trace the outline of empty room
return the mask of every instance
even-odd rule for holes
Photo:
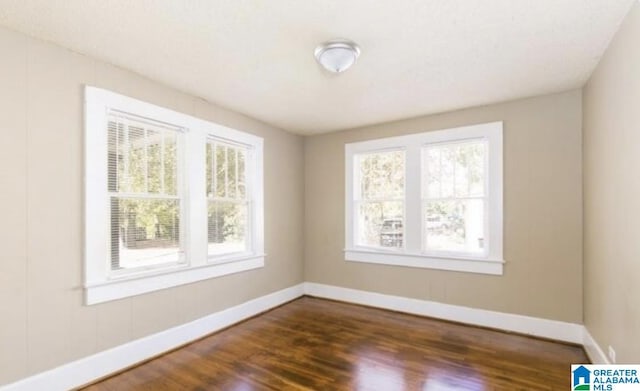
[[[0,391],[115,390],[354,390],[359,391],[640,390],[640,0],[0,0],[0,246]]]

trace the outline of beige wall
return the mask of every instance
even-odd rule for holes
[[[303,282],[303,139],[155,83],[130,72],[0,28],[0,190],[0,331],[0,385],[126,342],[206,315],[229,306]],[[82,196],[83,84],[95,85],[265,137],[265,204],[266,266],[260,269],[88,307],[82,304]]]
[[[472,307],[578,323],[582,323],[582,250],[581,91],[574,91],[436,115],[305,138],[305,277],[307,281]],[[504,254],[506,263],[503,276],[497,276],[359,263],[344,261],[344,143],[492,121],[504,121]]]
[[[584,279],[585,325],[606,353],[610,344],[616,351],[617,363],[638,363],[640,359],[640,137],[640,5],[636,3],[624,22],[584,90],[584,242],[585,270]]]

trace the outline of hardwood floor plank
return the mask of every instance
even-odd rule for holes
[[[304,297],[200,340],[85,388],[89,391],[118,390],[222,390],[238,391],[261,390],[340,390],[378,391],[413,390],[429,391],[464,390],[564,390],[569,388],[571,363],[587,363],[588,359],[581,347],[406,314],[309,297]]]

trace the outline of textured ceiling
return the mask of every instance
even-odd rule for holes
[[[324,132],[580,87],[586,81],[634,0],[270,0],[0,0],[0,24],[131,70],[181,90],[296,133],[309,134]],[[341,37],[353,40],[361,46],[362,54],[355,67],[340,75],[328,74],[315,63],[313,52],[319,42]]]

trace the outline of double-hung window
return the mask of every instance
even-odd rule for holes
[[[405,152],[401,150],[367,153],[356,156],[358,169],[356,174],[359,185],[355,190],[354,206],[357,214],[356,224],[357,240],[358,245],[369,247],[403,248],[403,236],[404,198]]]
[[[347,144],[346,149],[346,260],[501,275],[503,268],[502,243],[502,122],[471,126]]]
[[[237,254],[242,254],[250,249],[250,233],[247,229],[250,221],[250,206],[247,188],[246,160],[250,150],[246,145],[232,144],[223,140],[212,138],[207,141],[207,188],[208,210],[208,256],[213,257]]]
[[[263,221],[262,139],[258,137],[98,88],[86,87],[85,103],[85,297],[88,305],[256,268],[264,266]]]
[[[488,220],[485,211],[488,200],[485,190],[487,157],[487,140],[483,138],[441,143],[424,146],[422,152],[423,187],[422,191],[423,235],[424,252],[446,252],[453,255],[468,256],[485,256],[486,224]]]
[[[185,263],[184,242],[181,238],[181,222],[184,215],[183,166],[178,152],[183,150],[183,129],[170,125],[110,109],[107,115],[107,180],[109,203],[109,220],[110,268],[114,276],[132,272]]]

